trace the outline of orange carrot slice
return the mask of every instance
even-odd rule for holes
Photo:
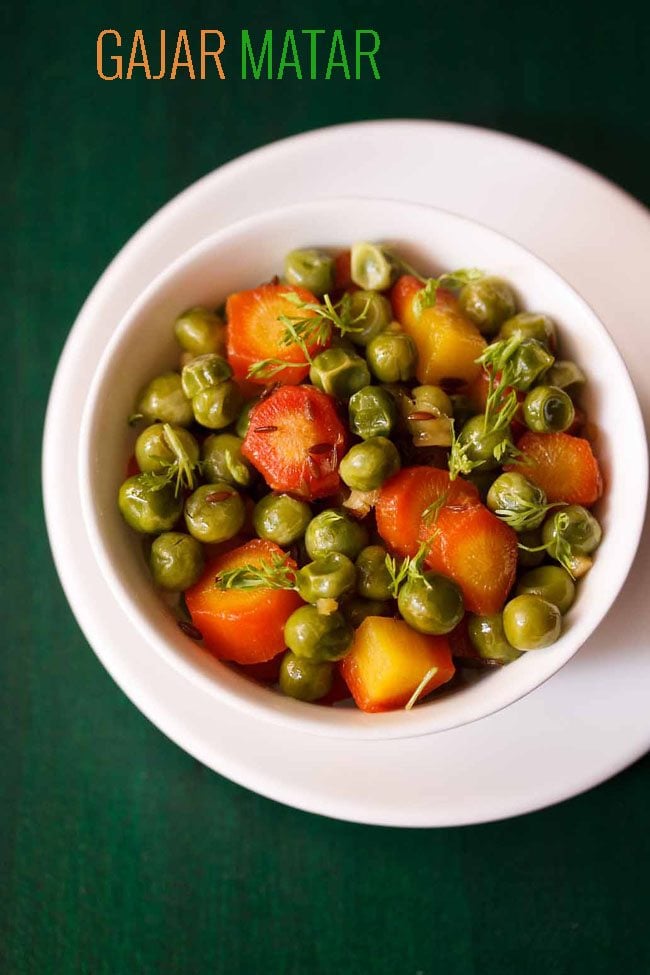
[[[298,343],[283,344],[286,327],[280,320],[282,316],[308,318],[316,317],[316,312],[306,309],[299,309],[283,295],[293,291],[304,303],[317,303],[317,298],[306,289],[285,284],[268,283],[255,288],[230,295],[226,302],[227,330],[227,353],[235,378],[263,385],[273,383],[296,385],[304,381],[310,370],[303,350]],[[294,364],[268,375],[249,377],[249,369],[256,363],[266,359],[277,359]],[[317,354],[324,347],[312,341],[306,343],[310,356]]]
[[[507,469],[521,473],[545,492],[549,502],[564,502],[588,506],[594,504],[602,494],[602,477],[599,465],[588,440],[565,433],[553,433],[545,434],[529,431],[519,439],[517,446],[523,453],[523,463],[510,465]]]
[[[425,559],[426,567],[452,578],[461,588],[466,609],[477,614],[497,613],[502,607],[514,582],[517,564],[518,543],[516,533],[480,503],[467,508],[443,507],[438,514],[430,536],[430,547]]]
[[[478,503],[480,494],[475,486],[459,477],[452,481],[447,470],[419,466],[402,469],[382,486],[375,510],[378,532],[394,553],[404,556],[415,556],[422,539],[422,522],[423,514],[429,506],[444,498],[444,504],[463,507]]]
[[[284,626],[290,614],[303,603],[294,591],[266,589],[238,590],[221,590],[214,583],[219,572],[246,564],[257,565],[269,562],[275,556],[284,554],[280,548],[272,542],[256,539],[209,562],[202,576],[196,584],[185,592],[185,600],[194,625],[202,633],[204,647],[220,659],[245,665],[261,663],[270,660],[285,649]],[[289,565],[293,568],[296,564],[287,557]]]

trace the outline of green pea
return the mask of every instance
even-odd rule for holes
[[[339,467],[339,474],[344,483],[352,489],[362,491],[371,491],[377,488],[400,469],[401,464],[399,452],[392,441],[384,437],[374,437],[352,447],[341,460]]]
[[[225,354],[226,345],[225,326],[222,320],[217,314],[202,307],[195,307],[184,312],[177,318],[174,327],[174,331],[177,342],[183,350],[194,356],[199,356],[212,353]]]
[[[168,372],[158,376],[149,382],[140,393],[137,400],[135,411],[135,416],[140,416],[150,423],[157,421],[184,427],[189,426],[193,420],[192,405],[183,392],[181,377],[177,372]]]
[[[365,527],[351,518],[345,513],[336,509],[329,509],[315,516],[307,527],[305,535],[305,544],[308,555],[313,560],[333,552],[343,554],[352,560],[356,559],[362,548],[367,545],[368,535]]]
[[[511,363],[514,367],[514,374],[510,384],[515,389],[522,391],[528,390],[533,384],[554,362],[553,356],[542,343],[534,339],[525,339],[518,347],[512,356]]]
[[[521,474],[514,472],[510,472],[499,475],[489,489],[487,496],[487,505],[490,510],[506,517],[507,521],[517,530],[532,530],[539,527],[543,521],[546,513],[546,496],[543,490],[531,482]]]
[[[576,590],[575,584],[568,572],[560,566],[552,565],[545,565],[527,572],[520,578],[516,590],[517,595],[528,594],[537,595],[557,606],[561,614],[565,614],[574,602]]]
[[[226,359],[220,355],[212,354],[206,354],[195,358],[183,367],[182,374],[182,384],[185,395],[191,399],[204,390],[217,386],[231,378],[232,370]]]
[[[162,472],[178,461],[178,456],[175,439],[186,456],[189,463],[193,468],[199,461],[199,447],[197,441],[188,431],[181,427],[164,424],[153,424],[141,432],[136,441],[135,448],[135,455],[138,466],[142,472]]]
[[[419,411],[426,411],[430,413],[435,417],[451,417],[454,415],[453,406],[451,399],[440,386],[432,385],[420,385],[413,388],[411,392],[411,397],[414,410]]]
[[[298,571],[296,575],[296,582],[299,594],[304,601],[315,604],[319,599],[332,599],[337,600],[345,593],[354,588],[356,577],[356,571],[353,562],[345,556],[338,553],[331,553],[309,563]]]
[[[373,616],[388,617],[392,615],[394,611],[392,602],[388,601],[367,599],[362,597],[352,596],[343,598],[341,605],[341,610],[346,619],[353,628],[357,629],[366,618]]]
[[[380,382],[389,383],[405,382],[414,377],[417,358],[417,350],[413,339],[404,332],[388,330],[382,333],[371,340],[366,348],[367,362],[373,374]]]
[[[357,345],[365,347],[372,339],[383,332],[392,321],[392,310],[391,305],[387,298],[375,291],[358,290],[349,296],[349,310],[354,330],[349,333],[351,340]]]
[[[466,455],[470,462],[479,469],[484,471],[494,469],[499,466],[501,459],[495,456],[495,449],[498,455],[502,444],[511,445],[512,441],[509,427],[502,430],[485,430],[485,419],[483,415],[477,415],[467,420],[462,428],[458,438],[459,444],[466,449]]]
[[[298,249],[290,252],[285,259],[284,277],[289,284],[309,290],[317,297],[321,297],[332,289],[334,280],[334,259],[324,252],[316,249]]]
[[[205,479],[212,482],[219,481],[225,481],[236,486],[247,487],[251,482],[253,475],[253,468],[242,455],[241,451],[243,440],[232,434],[224,433],[210,435],[204,441],[201,449],[202,469]]]
[[[403,397],[403,408],[406,424],[415,446],[428,447],[437,446],[450,447],[452,440],[452,429],[450,419],[453,415],[453,408],[450,398],[441,387],[433,385],[422,385],[414,387],[409,397]]]
[[[349,649],[353,636],[353,630],[339,611],[327,615],[320,613],[315,606],[305,605],[296,610],[287,620],[284,630],[284,636],[287,647],[299,657],[306,658],[320,662],[328,661],[332,662],[343,658]]]
[[[525,339],[533,339],[550,348],[555,347],[555,326],[552,320],[547,315],[533,312],[521,312],[509,318],[500,326],[499,339],[507,339],[516,334]]]
[[[393,396],[383,387],[368,385],[359,390],[351,397],[348,405],[350,428],[353,433],[365,440],[379,436],[389,437],[397,421],[397,408]]]
[[[527,394],[523,406],[523,418],[529,429],[539,433],[561,432],[567,430],[573,422],[575,417],[575,408],[569,395],[558,387],[545,385],[536,387]]]
[[[257,404],[260,401],[256,398],[245,404],[240,413],[235,426],[235,431],[238,436],[243,439],[248,432],[250,424],[250,415],[252,410]]]
[[[425,634],[447,634],[460,622],[464,614],[464,605],[461,591],[455,582],[445,576],[432,572],[427,572],[421,576],[409,577],[399,590],[398,607],[403,619],[414,629]]]
[[[303,537],[311,518],[311,509],[307,503],[294,498],[287,494],[268,494],[256,503],[253,513],[253,524],[256,532],[260,538],[267,539],[283,547],[293,545]]]
[[[398,271],[396,263],[386,250],[380,246],[365,242],[358,242],[353,245],[351,251],[351,279],[360,288],[368,290],[383,291],[390,287],[396,278]]]
[[[515,315],[516,309],[516,302],[514,294],[509,285],[501,279],[496,277],[484,277],[474,282],[470,282],[462,288],[459,297],[461,308],[483,334],[490,336],[496,333],[504,321]]]
[[[514,648],[523,651],[541,649],[549,646],[557,640],[561,631],[561,613],[557,606],[537,595],[526,594],[516,596],[505,605],[503,612],[503,626],[506,639]]]
[[[229,426],[237,417],[241,404],[241,394],[237,386],[232,381],[226,381],[217,386],[208,387],[193,397],[191,404],[195,419],[201,425],[209,429],[218,430]]]
[[[544,381],[550,385],[564,389],[576,384],[585,384],[586,378],[582,371],[574,362],[566,360],[556,360],[544,376]]]
[[[589,555],[599,546],[602,536],[602,530],[596,518],[585,508],[579,505],[567,505],[550,514],[544,523],[542,530],[542,538],[548,549],[549,554],[556,559],[558,555],[558,547],[562,542],[567,543],[573,553],[581,555]]]
[[[279,684],[281,691],[286,695],[301,701],[310,702],[316,701],[324,697],[331,690],[333,679],[333,668],[331,664],[326,662],[319,662],[287,652],[283,656],[280,669]]]
[[[318,388],[340,400],[346,400],[359,390],[370,383],[371,378],[365,360],[360,356],[338,345],[318,354],[314,359],[311,366],[309,376],[311,383]]]
[[[204,543],[219,543],[234,537],[241,529],[245,520],[245,508],[243,500],[230,483],[219,481],[214,483],[201,486],[190,495],[185,504],[185,519],[188,530],[193,537]]]
[[[155,584],[162,589],[173,591],[184,591],[194,584],[201,576],[204,564],[203,550],[200,542],[187,534],[176,532],[165,532],[157,537],[153,542],[150,553],[150,567]]]
[[[539,548],[543,545],[541,529],[519,532],[518,537],[519,546],[518,549],[518,562],[519,566],[529,568],[539,566],[544,560],[546,555],[545,550]]]
[[[182,511],[182,498],[176,497],[173,487],[163,479],[150,474],[140,474],[128,478],[120,487],[118,497],[119,510],[129,526],[140,533],[155,534],[171,529],[179,518]]]
[[[391,598],[393,589],[391,577],[386,565],[386,550],[380,545],[371,545],[365,547],[359,554],[356,561],[357,579],[357,593],[365,599],[383,601]]]
[[[467,622],[469,638],[474,648],[481,658],[488,660],[495,660],[506,664],[520,657],[521,653],[509,644],[504,633],[502,613],[479,616],[469,613]]]

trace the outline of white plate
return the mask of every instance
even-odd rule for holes
[[[648,274],[650,219],[638,203],[591,171],[542,148],[492,132],[448,124],[420,122],[385,122],[336,127],[293,138],[254,152],[214,172],[172,201],[139,231],[104,274],[81,311],[59,365],[48,409],[44,466],[46,516],[62,582],[81,627],[109,672],[140,710],[181,747],[213,769],[266,796],[309,811],[365,823],[404,826],[442,826],[482,822],[531,811],[569,797],[599,783],[642,755],[650,745],[649,687],[650,565],[647,555],[648,525],[637,562],[617,603],[595,635],[557,676],[516,705],[472,725],[423,738],[373,743],[301,737],[231,710],[182,677],[146,645],[119,611],[94,562],[78,513],[79,500],[72,491],[79,421],[89,378],[115,323],[157,272],[198,240],[234,220],[270,206],[313,198],[313,186],[321,187],[320,196],[351,194],[394,197],[429,203],[467,215],[516,238],[551,264],[584,295],[613,335],[630,369],[646,419],[650,410],[650,334],[637,290]]]

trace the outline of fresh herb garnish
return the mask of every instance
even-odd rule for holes
[[[276,554],[272,555],[270,561],[263,562],[258,565],[247,564],[228,569],[218,573],[215,579],[215,584],[218,589],[227,590],[253,590],[257,589],[296,590],[295,570],[289,563],[286,555]]]
[[[309,311],[310,315],[295,316],[283,315],[277,319],[284,325],[284,332],[280,339],[280,345],[286,347],[297,345],[305,358],[298,362],[288,362],[280,358],[269,358],[256,362],[249,367],[248,378],[270,378],[285,368],[303,368],[312,364],[313,360],[308,346],[325,346],[329,344],[334,331],[344,335],[361,331],[362,326],[358,324],[365,316],[368,302],[358,315],[353,316],[351,296],[346,293],[337,303],[333,303],[329,294],[323,295],[323,303],[305,302],[294,292],[284,292],[281,296],[302,312]]]
[[[449,491],[447,490],[439,495],[431,504],[426,507],[422,515],[422,519],[428,524],[435,523],[441,510],[445,505],[449,496]]]
[[[503,431],[503,438],[497,441],[493,449],[493,456],[499,464],[516,460],[524,462],[523,455],[513,443],[509,435],[509,427],[518,409],[519,405],[516,389],[512,388],[512,383],[518,378],[518,366],[513,358],[524,339],[516,333],[511,338],[490,344],[475,361],[482,366],[488,378],[488,390],[484,414],[483,433],[488,438]],[[483,464],[483,459],[473,461],[469,456],[472,444],[459,442],[452,423],[452,441],[449,459],[449,470],[452,481],[459,475],[467,475]]]
[[[460,475],[468,476],[481,462],[470,461],[468,454],[471,445],[468,443],[462,444],[456,435],[454,419],[451,420],[451,432],[452,440],[449,457],[448,464],[450,480],[453,480]]]
[[[139,477],[140,481],[145,488],[153,493],[167,487],[172,479],[173,474],[171,465],[162,472],[143,472]]]
[[[501,422],[502,427],[508,424],[519,406],[515,389],[511,388],[518,378],[518,368],[515,356],[524,339],[517,333],[507,339],[495,342],[487,346],[482,354],[475,361],[482,366],[488,377],[488,392],[485,411],[486,428],[493,416],[507,414],[507,420]]]
[[[537,528],[549,510],[564,505],[564,502],[548,503],[549,504],[518,499],[518,510],[502,508],[497,509],[493,512],[505,523],[518,532],[533,530]]]
[[[421,543],[415,556],[411,557],[407,556],[399,562],[393,557],[387,554],[385,558],[385,564],[391,580],[391,593],[393,598],[397,598],[401,586],[407,578],[411,580],[416,578],[426,581],[422,571],[422,566],[431,543],[431,538],[426,542]]]
[[[155,472],[147,472],[141,475],[147,488],[152,491],[160,490],[174,481],[174,492],[176,497],[184,487],[192,491],[195,486],[195,471],[200,469],[201,465],[199,461],[195,462],[191,460],[182,442],[170,424],[164,424],[162,436],[165,443],[173,455],[173,459],[152,455],[151,459],[157,461],[161,469]]]
[[[572,548],[565,534],[570,524],[569,516],[560,512],[555,518],[556,535],[550,541],[537,546],[526,546],[519,542],[519,548],[531,552],[546,551],[563,566],[573,579],[577,578],[576,571],[576,564],[579,559],[573,552]]]
[[[437,299],[437,294],[440,287],[457,290],[469,283],[479,280],[484,277],[484,272],[476,268],[468,268],[445,273],[438,277],[424,278],[416,275],[423,283],[423,288],[415,295],[414,309],[416,314],[420,314],[426,308],[435,306]]]
[[[192,491],[195,485],[194,473],[199,464],[191,460],[181,440],[171,425],[166,423],[163,427],[163,437],[174,456],[174,460],[169,464],[170,478],[176,476],[175,492],[176,496],[184,486]]]
[[[391,594],[393,598],[397,598],[400,586],[406,578],[408,573],[409,561],[408,557],[398,562],[395,558],[387,554],[385,558],[385,564],[391,580]]]
[[[405,706],[404,710],[408,711],[412,709],[431,680],[435,675],[439,668],[436,666],[432,666],[425,674],[422,680]]]

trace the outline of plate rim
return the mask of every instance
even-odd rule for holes
[[[297,134],[251,151],[206,174],[163,206],[139,228],[109,264],[84,302],[64,346],[54,378],[46,415],[45,428],[47,432],[51,423],[67,356],[74,352],[74,344],[79,336],[79,327],[93,302],[98,301],[104,288],[143,237],[149,234],[176,209],[182,206],[186,198],[213,181],[219,180],[265,154],[291,151],[304,142],[325,138],[342,130],[377,128],[388,129],[395,125],[470,131],[474,134],[516,143],[523,147],[544,153],[592,178],[596,179],[621,199],[646,216],[646,207],[621,188],[582,164],[546,147],[494,130],[455,123],[405,119],[345,123]],[[492,815],[481,814],[462,820],[458,816],[449,822],[427,820],[406,822],[389,817],[368,818],[367,812],[361,815],[350,812],[339,809],[325,809],[322,801],[313,804],[294,795],[289,799],[257,780],[253,784],[247,777],[231,767],[226,752],[222,765],[229,765],[228,771],[220,767],[219,772],[246,787],[291,806],[341,819],[390,826],[409,826],[456,825],[483,822],[505,818],[542,808],[587,790],[638,759],[648,749],[646,744],[625,756],[624,760],[613,762],[604,775],[599,773],[576,790],[531,803],[529,799],[516,808],[497,811]],[[141,695],[126,687],[116,674],[119,669],[108,662],[106,653],[96,647],[68,594],[68,581],[55,555],[55,562],[63,587],[76,619],[101,662],[127,696],[168,738],[213,769],[215,764],[209,758],[199,754],[203,749],[196,743],[192,746],[177,736],[161,726],[153,708],[148,707]],[[51,538],[52,500],[45,491],[44,503],[49,536]],[[47,458],[44,453],[43,462],[44,476],[49,467]]]

